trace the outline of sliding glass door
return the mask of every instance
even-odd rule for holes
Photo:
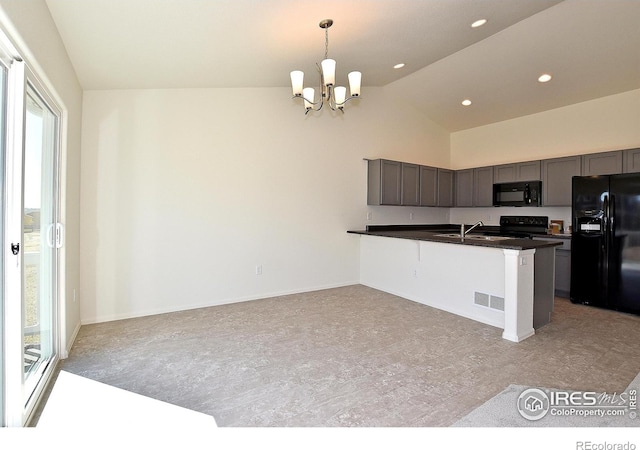
[[[2,153],[2,252],[1,328],[2,350],[0,418],[3,426],[22,426],[27,423],[53,370],[58,357],[58,270],[59,250],[62,245],[62,227],[59,221],[59,173],[60,111],[34,75],[30,73],[24,62],[16,59],[5,62],[0,51],[4,71],[0,76],[4,86],[1,105]]]

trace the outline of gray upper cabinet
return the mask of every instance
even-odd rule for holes
[[[474,178],[474,169],[465,169],[455,171],[455,206],[460,207],[469,207],[473,206]]]
[[[526,181],[533,181],[541,179],[541,161],[530,161],[526,162],[509,164],[494,166],[494,183],[500,183]]]
[[[582,169],[581,173],[583,176],[606,175],[623,173],[623,151],[614,151],[611,152],[582,155]]]
[[[450,207],[454,206],[454,171],[445,169],[438,169],[438,185],[437,206],[442,207]]]
[[[541,161],[532,161],[520,163],[516,164],[517,177],[515,181],[534,181],[541,180]]]
[[[438,206],[438,169],[433,167],[424,166],[420,166],[420,206]]]
[[[516,181],[516,164],[507,164],[494,167],[494,183],[501,183],[512,182]]]
[[[401,194],[402,186],[401,182],[402,170],[402,163],[395,161],[379,159],[368,161],[368,190],[367,205],[401,205]]]
[[[572,157],[559,158],[544,160],[542,162],[542,174],[543,206],[571,206],[572,176],[581,175],[581,156],[574,156]]]
[[[623,151],[623,173],[631,173],[640,172],[640,147],[635,149],[629,149]]]
[[[408,206],[420,206],[420,196],[421,192],[420,183],[420,166],[416,164],[405,163],[401,163],[402,168],[401,173],[402,186],[401,195],[401,205]]]
[[[454,171],[415,164],[383,159],[377,159],[368,161],[368,180],[367,205],[431,206],[454,207]],[[471,178],[470,183],[469,202],[471,207],[473,186]]]
[[[473,206],[481,207],[493,205],[493,180],[494,168],[492,167],[482,167],[473,169]]]

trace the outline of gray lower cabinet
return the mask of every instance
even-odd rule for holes
[[[571,206],[572,197],[571,193],[572,189],[572,177],[581,175],[581,156],[568,157],[542,160],[542,174],[543,206]]]
[[[438,206],[438,169],[434,167],[422,166],[420,168],[420,206]]]
[[[493,166],[489,167],[473,168],[473,206],[480,207],[493,206]]]
[[[367,205],[401,205],[401,196],[402,186],[401,182],[402,174],[402,163],[395,161],[379,159],[368,161],[368,186]]]
[[[420,206],[420,166],[416,164],[405,163],[401,163],[402,168],[401,173],[402,186],[401,195],[401,205],[406,206]]]
[[[552,235],[534,239],[539,240],[558,240],[562,241],[562,246],[555,247],[555,295],[559,297],[570,298],[571,259],[571,242],[570,238],[553,237]]]
[[[635,149],[629,149],[623,151],[623,173],[631,173],[640,172],[640,147]]]
[[[494,166],[494,183],[501,183],[525,181],[531,181],[540,180],[541,175],[541,162],[539,161],[532,161]]]
[[[555,266],[555,274],[556,278],[555,289],[555,295],[560,297],[569,298],[570,296],[571,261],[571,250],[556,249]]]
[[[442,207],[450,207],[454,206],[454,171],[445,169],[438,169],[438,183],[437,206]]]
[[[474,191],[474,169],[464,169],[455,171],[455,207],[473,207]]]
[[[585,176],[606,175],[623,173],[623,151],[614,151],[612,152],[608,152],[582,155],[582,169],[581,174]]]

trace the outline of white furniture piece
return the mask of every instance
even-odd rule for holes
[[[183,433],[193,432],[197,434],[217,427],[215,420],[212,416],[184,408],[111,386],[64,371],[60,371],[36,427],[57,430],[65,430],[71,428],[75,430],[100,430],[108,432],[127,430],[179,430]]]

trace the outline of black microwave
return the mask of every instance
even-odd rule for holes
[[[493,206],[540,206],[542,193],[541,186],[541,181],[529,181],[525,182],[497,183],[493,185]]]

